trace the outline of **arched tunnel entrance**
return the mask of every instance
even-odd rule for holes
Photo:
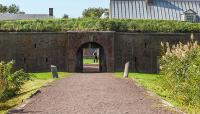
[[[104,49],[100,44],[93,42],[90,42],[86,43],[80,46],[77,52],[76,59],[76,72],[90,72],[88,73],[92,72],[90,73],[99,72],[107,72],[106,61],[106,56],[104,50]],[[88,51],[90,53],[87,55],[84,54],[86,53],[83,53]],[[86,59],[88,59],[89,63],[85,64]],[[89,58],[84,58],[87,56]]]

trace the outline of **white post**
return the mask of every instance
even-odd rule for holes
[[[194,33],[193,34],[192,32],[190,37],[193,43],[194,40]]]
[[[129,70],[130,61],[129,63],[128,61],[125,65],[124,74],[123,78],[124,76],[124,78],[128,78]]]

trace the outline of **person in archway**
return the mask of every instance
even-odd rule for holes
[[[99,49],[96,50],[97,54],[97,64],[99,61]]]
[[[94,59],[94,63],[98,62],[97,50],[95,50],[94,54],[93,52]]]

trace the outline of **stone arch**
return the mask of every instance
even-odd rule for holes
[[[76,72],[83,72],[83,49],[86,48],[99,48],[99,54],[100,52],[99,57],[99,72],[105,72],[107,71],[106,62],[106,57],[105,53],[106,54],[104,50],[104,47],[98,43],[94,42],[88,42],[84,43],[80,46],[79,47],[76,53]]]
[[[103,47],[105,60],[106,60],[105,67],[102,68],[102,72],[114,72],[114,36],[114,32],[106,32],[106,34],[103,32],[68,32],[67,36],[66,45],[66,58],[65,63],[67,71],[72,72],[77,72],[77,67],[76,63],[77,57],[77,53],[81,46],[85,45],[83,44],[91,43],[95,44],[95,43]]]

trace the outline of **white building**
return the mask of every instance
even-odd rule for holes
[[[110,0],[110,18],[114,18],[123,19],[123,18],[128,19],[152,19],[167,20],[171,20],[190,21],[195,22],[200,20],[199,15],[200,17],[200,0]]]

